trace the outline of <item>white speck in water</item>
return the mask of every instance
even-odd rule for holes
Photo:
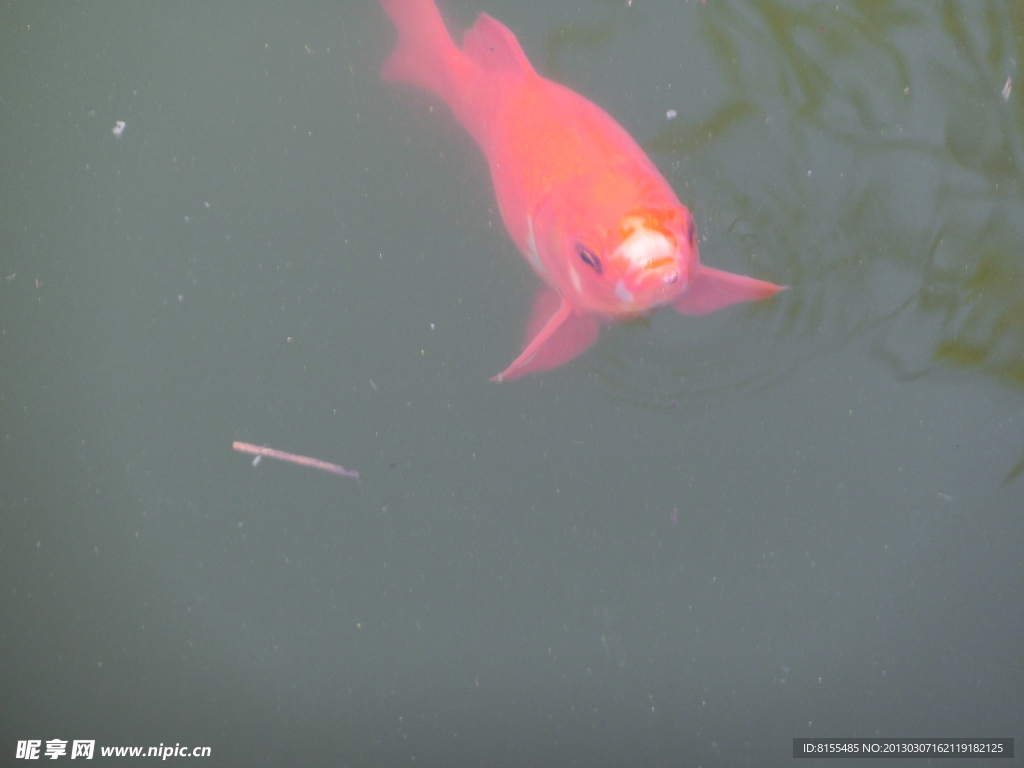
[[[668,120],[672,120],[676,118],[677,114],[676,110],[672,109],[668,109],[666,113],[666,117]]]
[[[126,124],[124,121],[118,120],[112,129],[112,132],[115,138],[119,138],[122,134],[126,128]]]

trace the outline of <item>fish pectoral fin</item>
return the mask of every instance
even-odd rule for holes
[[[787,287],[715,269],[701,265],[686,291],[672,306],[679,313],[690,315],[700,315],[707,314],[737,303],[765,299]]]
[[[596,317],[578,312],[567,300],[550,288],[543,286],[535,299],[523,352],[502,372],[489,380],[493,382],[507,381],[527,374],[553,369],[576,357],[592,345],[599,336],[599,322]]]

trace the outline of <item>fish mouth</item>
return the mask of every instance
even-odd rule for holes
[[[638,308],[644,307],[649,308],[670,303],[676,299],[686,285],[684,269],[676,259],[664,257],[630,271],[621,282],[622,286],[618,293],[620,300],[624,300],[627,294],[630,300],[623,303],[632,303]]]
[[[616,250],[613,255],[622,266],[622,285],[617,290],[617,296],[624,303],[634,303],[638,306],[651,307],[672,302],[686,284],[686,264],[671,234],[642,225],[632,227],[629,234]]]
[[[680,278],[680,274],[677,266],[674,260],[670,259],[663,259],[658,262],[649,266],[648,270],[659,278],[663,284],[668,285],[675,284]]]
[[[679,283],[682,277],[682,269],[677,260],[669,257],[664,257],[652,261],[644,266],[633,270],[629,280],[638,288],[646,287],[671,286]]]

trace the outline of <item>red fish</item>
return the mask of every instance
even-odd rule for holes
[[[487,157],[502,219],[517,247],[543,282],[534,302],[522,353],[491,381],[501,381],[558,367],[592,346],[603,322],[642,316],[668,304],[682,314],[704,315],[735,303],[766,298],[784,287],[700,265],[693,217],[644,152],[614,119],[586,98],[536,73],[510,29],[486,14],[480,14],[473,27],[465,31],[460,49],[451,38],[433,0],[380,0],[398,30],[398,42],[381,73],[385,80],[411,82],[441,97]]]

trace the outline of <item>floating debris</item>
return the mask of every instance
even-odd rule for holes
[[[352,470],[317,459],[241,442],[235,440],[232,444],[232,448],[237,451],[256,455],[252,465],[257,466],[260,457],[266,457],[318,469],[354,479],[360,479],[358,470]]]

